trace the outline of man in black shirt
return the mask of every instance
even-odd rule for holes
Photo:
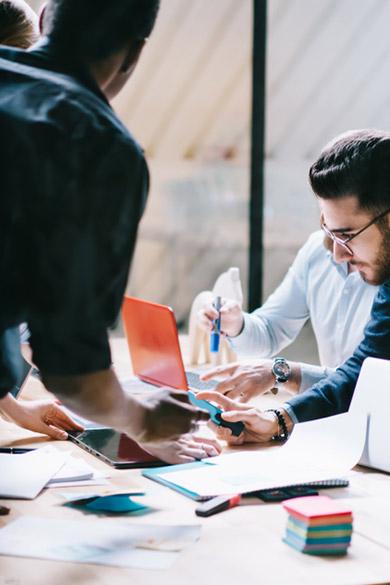
[[[43,19],[43,39],[28,52],[0,48],[0,168],[1,186],[0,209],[0,399],[12,387],[20,365],[18,325],[25,320],[29,324],[34,361],[41,371],[44,383],[68,406],[82,415],[125,432],[168,461],[176,462],[213,454],[213,447],[180,438],[179,443],[160,443],[189,432],[196,421],[207,416],[189,405],[185,393],[163,389],[139,401],[125,394],[111,368],[107,329],[116,319],[122,302],[139,222],[144,208],[148,187],[148,171],[142,151],[107,103],[122,89],[135,67],[146,39],[152,30],[158,9],[159,0],[49,0]]]

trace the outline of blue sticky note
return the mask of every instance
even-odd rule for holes
[[[148,509],[148,506],[136,502],[131,499],[131,494],[125,494],[117,494],[105,496],[99,496],[87,501],[82,504],[78,504],[78,502],[74,502],[74,505],[78,505],[88,510],[95,511],[121,513],[136,512]]]

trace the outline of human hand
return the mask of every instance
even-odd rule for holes
[[[68,436],[67,430],[83,431],[83,427],[78,424],[60,408],[57,402],[50,400],[36,400],[30,401],[22,400],[12,401],[12,406],[9,411],[4,409],[5,413],[16,423],[20,426],[34,432],[45,434],[54,439],[61,440],[67,440]]]
[[[230,428],[222,427],[210,422],[210,426],[214,431],[219,439],[227,441],[230,445],[241,445],[248,442],[263,443],[271,440],[278,432],[278,422],[274,414],[270,412],[265,412],[251,406],[242,404],[214,391],[206,391],[197,393],[197,398],[201,400],[207,400],[222,407],[224,411],[221,415],[221,418],[229,422],[243,422],[245,426],[244,431],[237,437],[233,436]]]
[[[190,434],[186,434],[173,441],[167,441],[156,444],[150,443],[140,444],[144,449],[161,460],[172,464],[187,463],[202,459],[219,455],[221,451],[221,447],[219,443],[216,439],[204,438]]]
[[[257,396],[266,392],[273,388],[275,384],[275,377],[272,372],[272,360],[265,359],[255,365],[241,365],[238,363],[229,364],[216,367],[203,374],[200,378],[205,381],[218,377],[224,378],[213,390],[225,395],[232,399],[237,399],[241,402],[246,402]]]
[[[137,398],[139,413],[137,417],[137,423],[132,416],[132,425],[128,434],[139,443],[153,443],[178,440],[181,436],[186,434],[195,430],[199,421],[205,420],[209,420],[209,414],[193,406],[189,403],[188,394],[186,391],[175,390],[167,388],[162,388]]]
[[[220,312],[221,320],[221,332],[226,335],[233,337],[237,336],[242,330],[244,322],[244,316],[240,305],[237,301],[226,299],[222,299]],[[213,327],[213,321],[218,318],[218,312],[211,303],[204,307],[198,312],[197,319],[198,325],[206,332],[210,333]]]

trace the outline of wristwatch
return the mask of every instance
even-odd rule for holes
[[[276,357],[273,362],[271,370],[275,378],[275,386],[271,390],[272,394],[277,394],[280,384],[287,382],[290,377],[291,373],[291,368],[287,361],[282,357]]]

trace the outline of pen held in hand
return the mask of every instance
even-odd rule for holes
[[[218,317],[213,321],[213,328],[210,337],[210,351],[213,353],[218,353],[219,349],[220,338],[221,326],[221,316],[220,312],[221,306],[221,297],[217,296],[213,304],[215,309],[218,313]]]

